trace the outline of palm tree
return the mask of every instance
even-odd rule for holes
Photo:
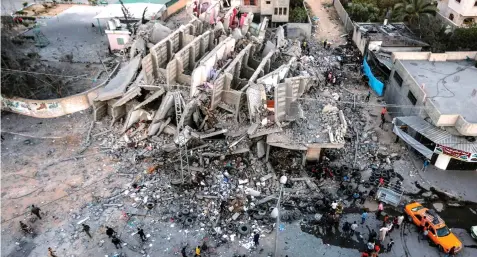
[[[420,24],[419,20],[423,17],[430,17],[435,15],[437,11],[437,7],[428,0],[402,0],[402,2],[395,4],[393,14],[396,20],[401,21],[405,21],[409,22],[409,24],[413,25]]]

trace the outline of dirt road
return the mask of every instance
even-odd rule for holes
[[[317,27],[315,35],[317,39],[321,41],[326,39],[333,42],[333,44],[341,44],[345,42],[345,39],[340,37],[342,35],[346,33],[337,13],[333,6],[332,0],[308,0],[307,3],[311,8],[311,9],[314,14],[312,18],[317,17],[319,21],[316,21]]]

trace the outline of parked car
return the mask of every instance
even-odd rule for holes
[[[440,251],[447,253],[454,245],[456,253],[462,250],[463,246],[461,242],[451,231],[446,225],[444,221],[438,215],[434,210],[427,208],[416,202],[406,205],[404,209],[409,221],[419,226],[420,226],[422,218],[425,216],[427,220],[425,226],[428,230],[428,237],[432,242],[438,246]]]
[[[477,226],[472,226],[471,229],[471,234],[472,238],[477,239]]]

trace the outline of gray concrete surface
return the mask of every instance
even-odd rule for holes
[[[405,68],[419,85],[425,85],[425,90],[428,100],[433,102],[436,107],[442,115],[449,114],[459,114],[465,117],[468,122],[477,122],[477,112],[468,111],[477,109],[477,98],[469,96],[475,88],[475,79],[477,76],[477,68],[473,67],[473,63],[464,61],[454,62],[449,61],[443,62],[436,62],[412,60],[400,60]]]
[[[70,8],[58,15],[49,19],[44,19],[39,22],[42,24],[39,29],[51,43],[48,46],[41,48],[34,47],[28,51],[37,51],[40,55],[42,59],[50,61],[57,61],[61,59],[66,55],[73,55],[73,62],[89,62],[100,63],[98,55],[105,56],[108,52],[108,41],[105,33],[99,31],[97,20],[92,18],[107,7],[100,6],[76,5]],[[34,30],[30,30],[25,34],[30,35],[34,35]],[[106,24],[102,24],[103,30]],[[96,27],[91,27],[93,23]]]

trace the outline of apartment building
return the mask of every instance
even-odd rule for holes
[[[465,27],[477,22],[477,0],[439,0],[437,6],[441,15],[447,18],[457,25]]]

